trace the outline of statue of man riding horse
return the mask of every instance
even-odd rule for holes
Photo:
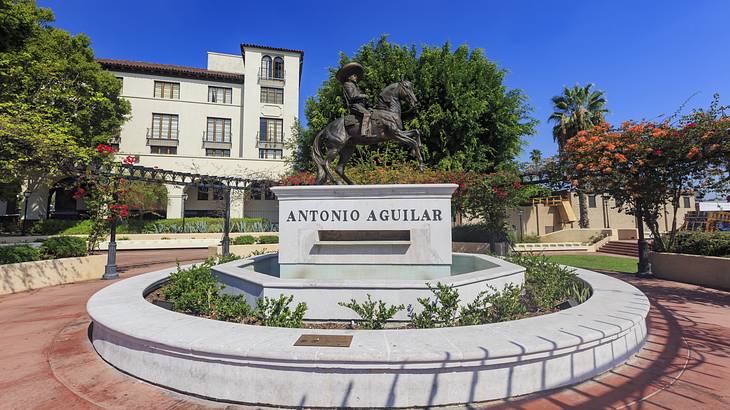
[[[364,76],[364,68],[355,61],[344,65],[336,74],[336,78],[343,84],[345,100],[348,106],[349,115],[330,122],[314,139],[312,150],[313,158],[318,167],[316,184],[325,184],[328,180],[338,184],[354,184],[344,173],[346,164],[354,152],[356,145],[366,145],[375,144],[390,140],[396,140],[407,146],[419,162],[419,168],[423,170],[423,162],[420,150],[421,143],[419,130],[403,130],[401,115],[401,103],[405,102],[413,108],[418,104],[410,82],[404,78],[397,82],[386,86],[380,94],[375,109],[370,109],[368,98],[357,86],[357,81]],[[334,172],[331,166],[333,161],[339,156]],[[323,156],[322,145],[326,148]]]

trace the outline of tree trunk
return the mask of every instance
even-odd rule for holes
[[[584,229],[590,227],[590,223],[588,215],[588,207],[587,205],[588,199],[586,194],[580,191],[579,196],[579,227]]]

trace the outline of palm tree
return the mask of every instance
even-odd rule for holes
[[[583,86],[577,85],[571,88],[564,87],[562,94],[552,97],[554,112],[550,115],[549,120],[555,123],[553,130],[553,138],[558,144],[561,153],[566,142],[580,131],[588,129],[604,121],[605,114],[609,112],[606,108],[606,101],[603,91],[597,90],[592,90],[593,84]],[[579,211],[580,215],[579,226],[583,228],[589,228],[587,205],[587,197],[584,192],[579,192]]]
[[[532,162],[532,164],[536,170],[538,169],[542,160],[542,153],[541,151],[537,149],[533,149],[530,153],[530,159]]]

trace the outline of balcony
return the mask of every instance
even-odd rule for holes
[[[284,141],[277,139],[270,140],[265,138],[259,138],[259,133],[256,133],[256,148],[271,149],[284,149]]]
[[[226,133],[223,137],[223,141],[216,140],[214,136],[209,136],[207,132],[204,130],[202,140],[202,148],[207,149],[232,149],[231,137],[231,133]]]
[[[147,128],[146,137],[147,141],[146,146],[156,146],[177,147],[179,144],[177,132],[173,134],[168,138],[166,135],[161,137],[158,133],[158,137],[154,135],[151,128]]]
[[[272,70],[267,70],[265,67],[261,67],[258,74],[258,83],[262,86],[267,86],[280,87],[285,85],[285,70],[281,70],[281,73],[276,73]]]

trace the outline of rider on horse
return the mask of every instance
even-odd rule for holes
[[[343,89],[345,97],[350,113],[356,116],[360,121],[360,134],[364,137],[369,135],[369,127],[371,112],[369,108],[368,96],[361,92],[356,82],[364,76],[364,68],[358,62],[351,62],[346,64],[337,72],[335,76],[343,85]]]

